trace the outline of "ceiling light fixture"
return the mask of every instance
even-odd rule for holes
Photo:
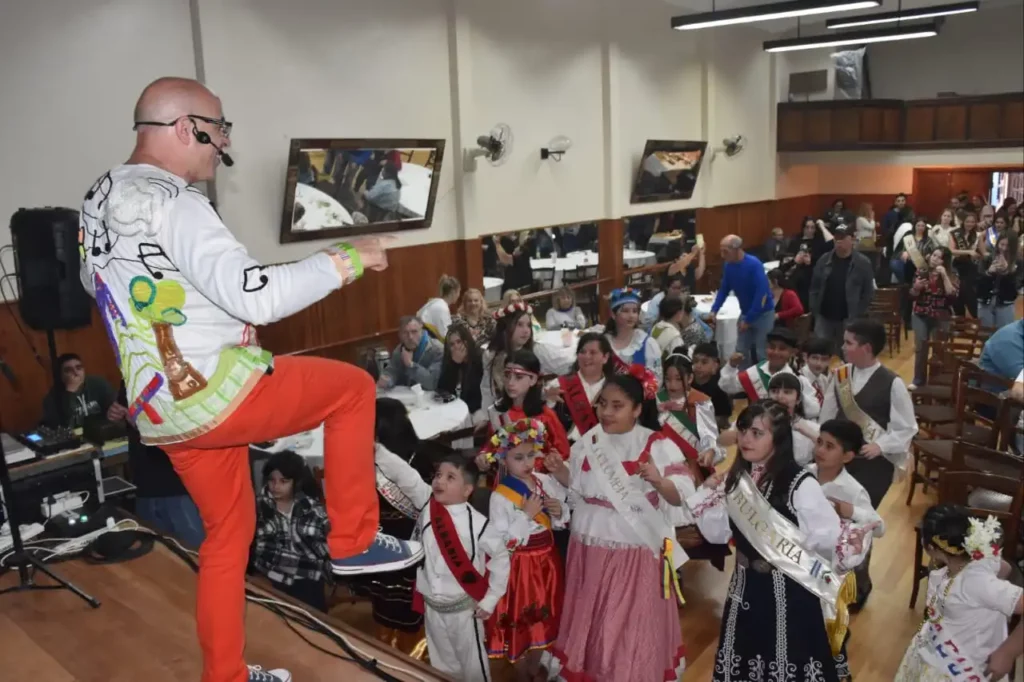
[[[939,28],[937,23],[932,22],[913,26],[903,26],[895,28],[867,30],[843,33],[835,33],[769,41],[763,43],[763,49],[767,52],[781,52],[849,45],[856,45],[931,37],[938,35]]]
[[[979,1],[971,1],[939,6],[923,7],[890,12],[844,18],[830,19],[826,21],[826,29],[833,29],[848,28],[904,21],[930,18],[975,12],[979,10]]]
[[[672,28],[676,30],[688,30],[772,20],[878,7],[882,0],[791,0],[784,2],[716,11],[712,2],[712,12],[677,16],[672,18]]]

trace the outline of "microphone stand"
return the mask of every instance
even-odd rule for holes
[[[41,561],[25,550],[18,522],[14,513],[15,505],[10,474],[1,442],[0,443],[0,499],[5,505],[13,543],[13,551],[8,557],[5,565],[17,570],[19,577],[19,584],[0,590],[0,595],[29,591],[67,589],[83,600],[93,608],[99,608],[100,602],[51,570]],[[57,584],[49,585],[42,585],[35,582],[34,575],[36,570],[40,571],[51,578]]]

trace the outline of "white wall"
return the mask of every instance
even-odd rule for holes
[[[219,171],[217,183],[218,207],[225,220],[256,257],[266,261],[290,260],[303,256],[317,247],[309,242],[285,245],[279,243],[289,139],[307,137],[395,137],[450,138],[452,129],[448,59],[448,27],[444,0],[349,0],[342,2],[319,0],[200,0],[199,8],[207,84],[223,99],[226,116],[236,122],[231,139],[235,167]],[[399,245],[457,239],[453,169],[459,153],[448,144],[431,228],[400,233]]]
[[[963,95],[988,94],[1024,91],[1024,3],[1016,2],[1009,6],[986,7],[982,1],[983,9],[975,13],[949,17],[938,37],[873,45],[868,49],[873,98],[925,99],[936,97],[939,92],[950,91]]]
[[[132,148],[132,112],[137,96],[148,82],[162,75],[195,76],[188,0],[107,0],[103,2],[76,0],[33,0],[29,2],[4,2],[0,17],[0,149],[0,246],[10,244],[9,216],[20,207],[65,206],[78,209],[88,188],[105,169],[127,158]],[[3,260],[11,272],[11,258]]]

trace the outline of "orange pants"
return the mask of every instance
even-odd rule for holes
[[[255,501],[248,455],[248,444],[271,440],[313,429],[323,422],[325,430],[324,460],[326,504],[331,530],[327,541],[332,557],[343,558],[362,552],[370,545],[378,529],[378,505],[374,476],[375,385],[369,373],[341,362],[311,357],[276,357],[272,374],[265,375],[231,416],[213,430],[194,439],[164,448],[198,509],[207,535],[199,550],[199,568],[197,595],[197,631],[203,654],[203,682],[243,682],[249,676],[244,661],[245,572],[255,529]]]

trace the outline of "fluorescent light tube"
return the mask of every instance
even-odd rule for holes
[[[886,29],[879,29],[841,33],[827,34],[770,41],[763,43],[763,49],[767,52],[780,52],[848,45],[855,45],[932,37],[938,35],[939,31],[937,24],[933,22],[923,24]]]
[[[898,11],[826,20],[826,29],[838,29],[914,20],[976,12],[979,8],[979,2],[973,1],[940,6],[923,7]]]
[[[881,4],[881,0],[792,0],[785,2],[723,10],[704,13],[677,16],[672,19],[672,28],[679,30],[687,30],[764,21],[877,7]]]

